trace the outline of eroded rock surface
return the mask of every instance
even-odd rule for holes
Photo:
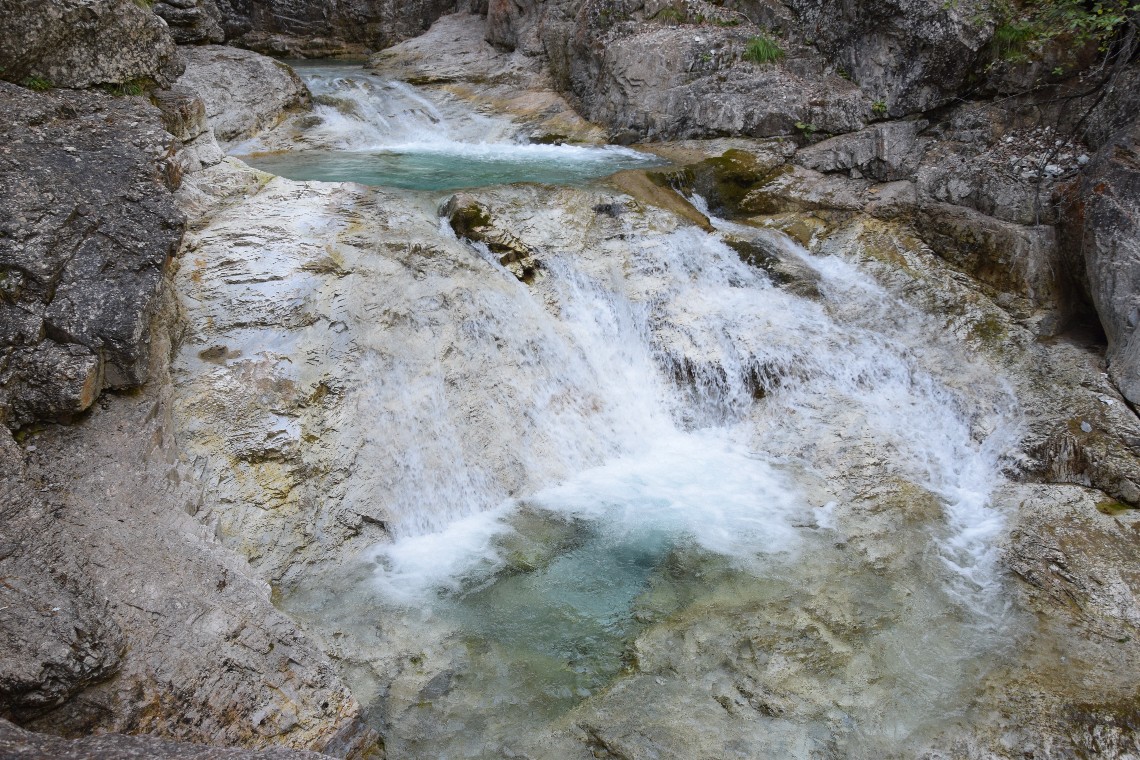
[[[150,356],[150,323],[155,313],[164,270],[181,241],[183,219],[171,196],[165,161],[173,147],[156,110],[139,98],[118,98],[98,93],[37,93],[0,83],[0,97],[6,117],[1,127],[0,172],[5,189],[0,205],[0,416],[13,428],[36,420],[72,417],[90,406],[104,388],[136,387],[147,379]]]
[[[318,749],[339,756],[352,756],[370,746],[374,738],[359,722],[359,707],[326,660],[269,601],[269,587],[252,573],[247,564],[215,541],[213,527],[192,517],[207,496],[195,464],[180,457],[169,420],[165,370],[170,347],[164,330],[158,332],[147,391],[133,396],[108,399],[84,421],[72,427],[50,426],[3,450],[19,473],[3,480],[0,609],[0,714],[30,729],[73,736],[106,731],[154,734],[169,738],[234,746]],[[66,478],[60,475],[59,462],[67,462]]]
[[[1140,314],[1140,120],[1127,127],[1099,151],[1076,188],[1075,207],[1071,223],[1086,269],[1086,274],[1093,301],[1109,341],[1109,371],[1120,389],[1131,402],[1140,404],[1140,342],[1135,332]]]

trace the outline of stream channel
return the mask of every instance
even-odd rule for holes
[[[995,549],[1005,519],[989,499],[1019,439],[1017,403],[999,373],[944,332],[939,322],[889,293],[850,259],[813,255],[779,232],[714,219],[716,233],[683,226],[657,236],[629,233],[620,278],[590,252],[544,249],[542,285],[514,284],[510,328],[493,320],[467,325],[473,345],[506,328],[523,336],[506,346],[528,372],[516,387],[529,409],[524,422],[556,445],[533,456],[538,489],[504,498],[482,483],[476,462],[459,462],[424,485],[422,503],[393,505],[392,540],[363,558],[322,572],[284,596],[282,606],[329,646],[394,758],[584,757],[622,745],[636,757],[903,757],[969,715],[981,679],[1016,639],[1017,621],[1007,609]],[[296,180],[350,181],[431,193],[442,203],[454,188],[528,182],[585,186],[621,169],[658,165],[659,159],[627,148],[523,144],[509,118],[481,112],[442,91],[417,88],[342,64],[306,64],[297,69],[314,94],[315,109],[288,152],[253,141],[235,151],[252,166]],[[811,294],[782,289],[725,242],[745,239],[796,263],[811,276]],[[423,446],[447,446],[442,425]],[[487,267],[500,265],[482,248]]]

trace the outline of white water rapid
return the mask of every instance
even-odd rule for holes
[[[593,725],[617,726],[707,747],[752,746],[752,757],[882,757],[965,717],[972,689],[1013,635],[994,552],[1004,519],[989,497],[1013,459],[1020,433],[1016,401],[999,372],[943,331],[942,324],[884,289],[849,259],[813,255],[779,232],[717,220],[711,234],[624,199],[613,215],[590,206],[614,192],[574,189],[492,188],[490,206],[539,252],[542,273],[529,286],[517,281],[485,247],[460,244],[442,223],[440,238],[472,260],[447,280],[408,275],[394,264],[376,284],[388,321],[362,336],[377,346],[355,369],[367,380],[344,407],[373,426],[354,456],[376,474],[352,482],[346,501],[383,501],[392,537],[352,567],[318,573],[284,602],[292,613],[334,644],[351,683],[384,735],[390,757],[576,757]],[[410,173],[482,178],[476,184],[524,180],[574,184],[649,160],[627,149],[518,145],[509,120],[472,112],[457,99],[366,75],[315,67],[301,70],[319,103],[313,121],[296,138],[311,165],[383,151],[418,156]],[[433,192],[455,184],[390,181],[354,164],[333,177]],[[790,286],[743,259],[742,249],[798,271]],[[270,142],[241,146],[248,153],[279,147]],[[470,169],[488,155],[497,168]]]

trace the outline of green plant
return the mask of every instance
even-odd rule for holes
[[[880,98],[874,101],[871,106],[872,112],[877,116],[885,116],[888,111],[888,107],[886,101]]]
[[[135,96],[142,95],[146,90],[146,82],[142,80],[132,80],[127,82],[112,84],[106,84],[102,85],[102,89],[112,95],[119,96]]]
[[[772,39],[765,35],[759,35],[748,40],[743,57],[746,60],[761,64],[774,63],[784,58],[785,54],[782,48]]]
[[[704,52],[699,56],[699,60],[703,63],[708,63],[712,61],[712,54],[708,52]]]
[[[814,124],[797,121],[795,125],[795,128],[800,131],[801,135],[806,139],[810,140],[817,130],[817,128]]]
[[[21,83],[22,86],[37,92],[41,92],[49,90],[53,88],[52,82],[48,79],[36,76],[28,76]]]
[[[719,26],[726,27],[735,27],[740,24],[740,20],[736,18],[730,18],[728,19],[714,19],[713,23]]]
[[[686,19],[686,15],[676,8],[672,7],[666,7],[657,13],[655,17],[656,20],[672,24],[678,24],[683,23]]]

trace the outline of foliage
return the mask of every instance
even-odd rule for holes
[[[817,130],[817,128],[814,124],[797,121],[795,125],[795,128],[800,131],[803,137],[810,140]]]
[[[30,76],[21,81],[22,86],[37,92],[41,92],[49,90],[53,88],[53,84],[50,80],[40,77],[34,76]]]
[[[1015,62],[1027,61],[1045,42],[1062,41],[1076,48],[1095,43],[1100,50],[1104,51],[1113,38],[1129,23],[1135,24],[1140,5],[1136,0],[1029,0],[1019,3],[1002,0],[994,9],[998,23],[993,34],[993,45],[999,58]]]
[[[885,116],[888,111],[888,107],[886,101],[880,98],[874,101],[871,106],[872,112],[877,116]]]
[[[672,24],[678,24],[683,23],[686,19],[685,14],[679,10],[673,7],[666,7],[657,13],[655,17],[656,20]]]
[[[743,57],[746,60],[761,64],[774,63],[784,58],[785,54],[782,48],[771,38],[765,35],[759,35],[748,40]]]

